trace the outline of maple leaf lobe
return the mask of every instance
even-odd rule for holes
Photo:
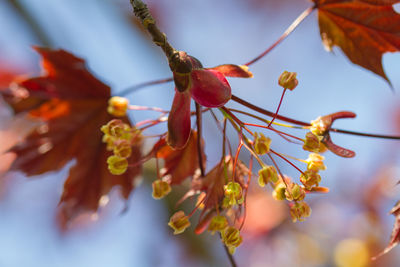
[[[392,5],[399,2],[398,0],[313,0],[318,10],[318,16],[321,38],[325,47],[328,51],[332,50],[333,46],[338,46],[353,63],[369,70],[382,77],[390,84],[390,82],[383,69],[382,62],[382,55],[387,52],[395,52],[400,51],[400,15],[394,11]]]

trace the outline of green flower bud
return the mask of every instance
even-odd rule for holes
[[[314,186],[318,186],[321,180],[321,176],[316,172],[312,170],[307,170],[300,176],[300,180],[307,190],[312,190],[310,189]]]
[[[232,226],[228,227],[224,230],[222,232],[222,240],[224,244],[228,247],[230,253],[232,254],[234,253],[236,248],[242,243],[242,238],[240,235],[240,231],[234,227],[230,227]]]
[[[292,204],[290,208],[290,212],[293,222],[300,221],[304,221],[307,216],[308,218],[311,214],[311,209],[306,202],[302,201],[300,202],[296,202]]]
[[[109,156],[107,160],[108,168],[111,173],[115,175],[120,175],[126,172],[126,171],[128,167],[128,163],[127,159],[123,158],[113,155],[114,156]]]
[[[284,183],[278,183],[280,184],[276,185],[272,194],[273,198],[277,200],[285,200],[286,198],[285,191],[286,193],[286,187]]]
[[[224,193],[226,198],[229,199],[229,205],[232,205],[241,204],[243,195],[242,194],[242,188],[239,183],[233,182],[229,182],[228,184],[224,186]]]
[[[270,149],[271,140],[269,137],[265,137],[263,133],[255,133],[254,140],[254,149],[257,154],[262,155],[268,153]]]
[[[321,143],[319,137],[311,132],[307,132],[305,140],[303,147],[304,150],[312,152],[319,152]]]
[[[165,181],[159,180],[157,180],[153,182],[152,185],[153,190],[152,195],[154,199],[160,199],[167,195],[171,192],[171,188],[170,184]]]
[[[295,183],[291,183],[289,186],[289,188],[285,190],[285,196],[287,200],[292,201],[300,201],[304,199],[305,197],[305,190],[297,184]]]
[[[122,158],[126,158],[130,157],[130,156],[132,152],[131,146],[129,142],[125,140],[121,140],[123,141],[116,143],[118,144],[114,146],[113,151],[115,155]]]
[[[298,83],[297,77],[296,79],[297,74],[296,72],[292,72],[284,71],[280,76],[278,82],[278,84],[284,88],[291,90],[295,89],[297,87]]]
[[[179,234],[185,231],[185,229],[189,227],[190,225],[189,218],[185,215],[183,211],[178,211],[171,217],[169,222],[168,225],[172,228],[174,229],[174,235]]]
[[[276,170],[274,166],[264,166],[258,173],[259,175],[258,182],[261,187],[263,187],[270,181],[274,183],[276,183],[278,180],[278,175]]]
[[[227,218],[221,215],[218,215],[213,217],[208,227],[208,231],[211,231],[213,235],[216,231],[221,231],[225,229],[227,227],[228,223]]]

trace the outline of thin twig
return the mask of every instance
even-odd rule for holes
[[[274,116],[268,125],[269,128],[274,121],[279,112],[281,105],[283,101],[284,96],[287,90],[287,88],[284,88],[283,92],[280,99],[277,109]]]
[[[334,128],[331,128],[330,131],[333,132],[359,136],[376,138],[387,139],[396,140],[400,140],[400,136],[387,135],[375,134],[358,132]],[[273,117],[275,113],[257,106],[246,101],[234,95],[232,95],[232,100],[247,107],[251,109],[267,116]],[[293,119],[277,114],[276,119],[290,123],[307,127],[311,126],[311,124],[309,123]]]
[[[224,249],[227,256],[229,260],[232,267],[237,267],[237,265],[234,258],[233,259],[233,255],[229,252],[229,250],[225,244],[223,244]],[[220,237],[222,241],[222,237],[220,233]]]
[[[232,95],[231,99],[236,102],[251,109],[267,116],[274,117],[275,113],[262,108],[252,104],[234,95]],[[305,122],[293,119],[277,114],[276,117],[276,119],[284,121],[298,125],[305,126],[310,126],[310,123]]]
[[[150,86],[166,83],[173,81],[173,80],[172,76],[171,78],[160,79],[146,82],[139,84],[133,86],[125,89],[118,93],[116,94],[120,96],[125,96],[130,93],[137,91],[140,89]]]
[[[276,42],[275,42],[262,53],[258,56],[249,62],[243,65],[249,66],[251,65],[263,57],[267,54],[283,41],[288,36],[292,33],[303,20],[310,15],[315,8],[315,6],[313,6],[308,8],[299,15],[299,16],[286,30]]]

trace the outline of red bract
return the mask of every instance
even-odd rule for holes
[[[225,77],[237,77],[248,78],[253,76],[246,66],[233,65],[231,64],[222,65],[212,68],[203,68],[200,62],[196,59],[188,55],[184,52],[179,52],[181,69],[179,65],[174,72],[174,78],[176,90],[170,114],[168,120],[168,144],[175,148],[181,148],[185,146],[189,138],[191,130],[190,117],[190,100],[192,98],[199,104],[205,107],[212,108],[221,107],[231,99],[231,88]]]

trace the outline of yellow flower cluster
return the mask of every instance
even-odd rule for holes
[[[326,167],[323,162],[324,158],[324,157],[316,153],[311,153],[308,158],[308,159],[304,161],[307,163],[307,170],[301,175],[300,180],[303,184],[307,190],[311,190],[313,186],[318,186],[321,180],[321,177],[318,172],[321,170],[325,170],[327,168]]]
[[[101,131],[103,132],[103,142],[107,144],[107,151],[113,151],[113,155],[109,156],[107,160],[109,170],[112,174],[116,175],[120,175],[126,172],[128,166],[128,162],[127,158],[131,157],[132,150],[131,145],[141,139],[140,131],[136,129],[132,128],[121,120],[115,119],[109,122],[101,127]]]

